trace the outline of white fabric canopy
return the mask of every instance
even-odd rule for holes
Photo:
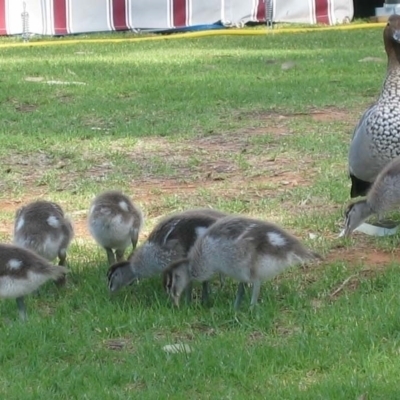
[[[219,21],[228,26],[234,25],[241,26],[249,21],[258,22],[265,21],[266,9],[274,22],[284,22],[335,24],[350,21],[353,17],[353,0],[0,0],[0,35],[10,35],[24,33],[24,28],[30,33],[49,35],[62,35],[79,33],[139,29],[163,30],[201,25],[210,25]]]

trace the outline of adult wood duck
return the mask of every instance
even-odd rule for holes
[[[355,129],[350,146],[349,155],[349,172],[352,183],[351,190],[351,197],[365,196],[378,174],[388,162],[400,155],[400,15],[391,15],[383,33],[384,44],[388,59],[387,73],[380,96],[376,103],[366,110]]]

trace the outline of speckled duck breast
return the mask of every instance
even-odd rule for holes
[[[349,151],[349,171],[352,182],[351,197],[361,196],[365,195],[378,174],[389,161],[400,155],[400,16],[392,15],[389,19],[383,33],[385,48],[388,58],[387,75],[379,98],[376,103],[366,110],[355,129]]]

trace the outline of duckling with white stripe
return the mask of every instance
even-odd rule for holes
[[[88,222],[89,231],[97,243],[106,250],[109,265],[113,265],[116,261],[119,262],[123,260],[126,249],[131,245],[133,250],[135,249],[138,241],[140,231],[143,225],[143,215],[140,209],[132,202],[128,196],[119,191],[111,190],[113,191],[106,191],[96,196],[92,202],[89,213]]]
[[[164,218],[156,225],[145,242],[133,253],[128,261],[115,264],[108,270],[108,287],[111,292],[115,292],[125,286],[130,285],[133,281],[153,276],[160,273],[173,261],[185,257],[197,238],[201,236],[207,229],[212,224],[220,218],[227,216],[221,211],[210,209],[194,209],[181,212],[175,213]],[[203,300],[206,301],[208,290],[207,283],[203,287]]]
[[[28,249],[13,245],[0,244],[0,298],[15,298],[16,300],[19,313],[21,319],[25,320],[27,316],[24,300],[25,296],[35,291],[48,280],[58,281],[63,278],[68,271],[63,265],[56,266],[34,252]]]
[[[261,282],[272,278],[293,265],[300,264],[320,258],[320,256],[305,247],[298,239],[274,224],[255,219],[239,216],[228,216],[217,221],[197,240],[186,258],[177,261],[168,266],[164,272],[164,286],[176,306],[179,306],[179,301],[182,293],[193,281],[206,282],[217,272],[230,277],[240,282],[234,304],[235,309],[239,308],[244,293],[245,283],[251,283],[253,287],[251,302],[251,307],[256,306],[260,290]]]
[[[74,234],[72,224],[70,220],[65,214],[61,206],[54,202],[48,201],[40,200],[28,204],[17,210],[15,219],[13,243],[24,248],[30,249],[49,261],[53,261],[58,257],[60,266],[66,266],[67,251]],[[65,278],[57,282],[58,286],[65,284]]]

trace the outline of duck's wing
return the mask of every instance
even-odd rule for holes
[[[348,163],[349,161],[349,175],[352,181],[351,193],[351,197],[361,196],[365,195],[381,169],[382,166],[378,159],[372,154],[373,142],[373,136],[367,129],[368,121],[376,111],[377,105],[373,104],[363,114],[354,130],[350,145]]]

